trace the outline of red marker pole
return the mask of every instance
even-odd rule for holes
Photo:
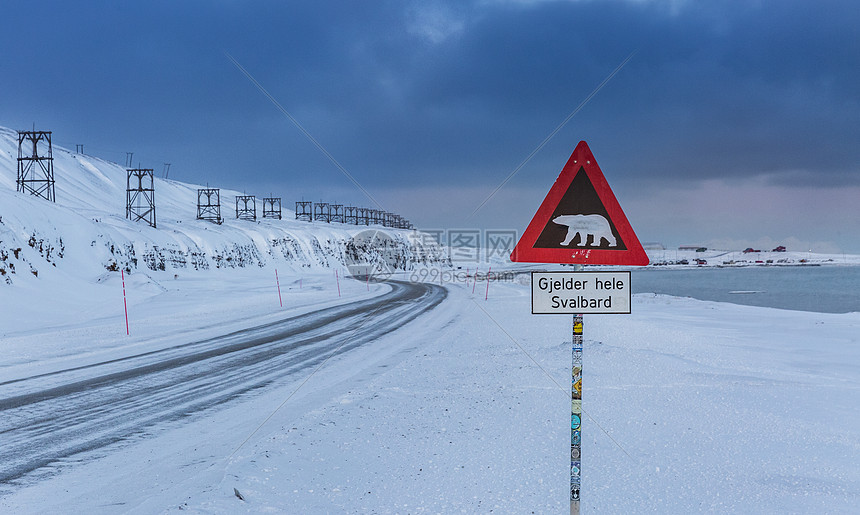
[[[124,269],[121,269],[121,273],[123,292],[123,297],[125,317],[126,327],[127,331],[127,335],[129,335],[129,327],[127,310],[126,291],[124,279]]]
[[[280,290],[278,274],[277,269],[275,269],[276,281],[278,292],[279,298],[279,302],[281,307],[283,306],[282,301],[281,290]]]
[[[338,293],[339,297],[341,297],[341,292],[339,286],[339,275],[337,269],[335,270],[336,278]]]
[[[490,267],[487,274],[487,283],[485,297],[485,302],[488,298],[488,293],[490,281],[491,267]]]

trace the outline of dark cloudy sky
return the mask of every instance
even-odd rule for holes
[[[216,1],[84,2],[22,2],[6,8],[0,23],[0,126],[53,130],[56,144],[124,163],[126,152],[134,152],[134,163],[161,171],[163,162],[171,162],[171,178],[284,198],[285,205],[302,198],[371,206],[371,202],[227,57],[232,55],[384,208],[404,215],[420,227],[524,229],[578,141],[586,140],[641,240],[675,245],[760,246],[783,243],[796,250],[860,252],[860,9],[854,1],[535,0],[242,2]],[[629,60],[526,165],[473,216],[474,210],[598,85],[632,54]]]

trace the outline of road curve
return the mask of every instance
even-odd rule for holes
[[[225,335],[113,360],[0,383],[0,485],[12,482],[63,458],[100,448],[144,432],[152,426],[216,407],[246,393],[318,364],[336,352],[343,353],[395,330],[441,303],[448,292],[438,285],[389,281],[393,291],[381,296],[323,309]]]

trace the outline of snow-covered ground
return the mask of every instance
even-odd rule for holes
[[[529,267],[502,262],[446,264],[440,249],[405,231],[388,230],[401,266],[392,279],[440,282],[450,293],[440,306],[381,338],[247,393],[223,405],[146,427],[117,443],[64,458],[28,475],[0,484],[0,513],[238,513],[564,513],[569,505],[570,316],[531,316],[529,276],[503,273]],[[860,367],[860,313],[828,314],[752,307],[638,293],[631,315],[588,315],[585,319],[582,507],[584,513],[855,513],[860,497]],[[116,164],[54,148],[57,203],[15,193],[15,132],[0,128],[0,387],[7,388],[19,379],[109,361],[246,329],[319,309],[387,294],[389,285],[346,278],[347,244],[363,227],[295,221],[285,199],[284,220],[238,221],[229,215],[236,192],[222,191],[224,225],[195,220],[197,186],[157,179],[158,230],[125,220],[125,170]],[[708,261],[707,266],[858,265],[860,257],[796,252],[772,253],[649,251],[654,263]],[[488,285],[485,272],[504,272]]]
[[[530,315],[527,275],[515,282],[491,283],[486,301],[486,284],[449,283],[450,297],[429,315],[372,344],[331,360],[314,375],[311,369],[237,403],[156,429],[110,448],[57,463],[48,473],[6,485],[0,508],[11,513],[125,512],[448,513],[559,513],[568,506],[570,317]],[[860,443],[858,313],[839,315],[776,310],[643,294],[634,296],[633,315],[585,316],[583,456],[583,511],[594,513],[853,513],[860,496]],[[338,298],[334,276],[324,272],[305,277],[300,291],[291,276],[281,309],[270,277],[256,270],[240,270],[232,283],[216,275],[156,294],[160,301],[131,304],[133,336],[125,337],[121,311],[90,325],[83,319],[67,327],[34,328],[11,339],[0,373],[5,378],[119,352],[140,351],[192,330],[213,331],[217,321],[230,329],[317,305],[380,293],[386,286],[348,281]],[[195,292],[209,292],[206,310],[192,300]],[[238,298],[233,298],[237,284],[246,285]]]

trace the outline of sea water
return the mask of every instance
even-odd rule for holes
[[[860,266],[826,266],[762,266],[717,268],[707,267],[688,269],[634,269],[631,278],[633,293],[656,293],[690,297],[697,299],[794,310],[833,313],[860,312]]]

